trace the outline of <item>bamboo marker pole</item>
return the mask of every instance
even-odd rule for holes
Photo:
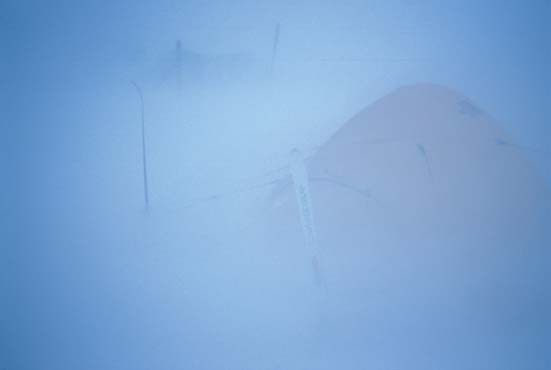
[[[176,82],[176,86],[178,93],[181,93],[182,89],[183,81],[183,51],[182,44],[181,40],[177,40],[176,45],[175,66]]]
[[[304,160],[303,154],[296,148],[291,151],[290,168],[292,178],[298,205],[300,218],[306,246],[310,254],[314,277],[316,284],[323,287],[327,293],[327,287],[322,272],[320,251],[316,232],[309,185],[309,181],[307,169]]]
[[[141,123],[142,145],[142,157],[143,179],[144,199],[146,211],[149,209],[149,198],[148,181],[147,160],[146,143],[145,120],[145,116],[144,101],[142,91],[138,84],[134,81],[130,81],[135,88],[139,96],[140,101],[141,113]]]

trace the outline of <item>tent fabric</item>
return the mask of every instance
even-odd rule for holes
[[[376,248],[381,245],[397,245],[439,238],[447,240],[472,237],[471,244],[536,243],[544,237],[550,206],[548,185],[534,170],[523,154],[503,132],[489,115],[467,98],[450,89],[435,85],[415,85],[401,88],[364,109],[343,125],[307,162],[316,227],[322,246],[348,245],[363,248]],[[280,236],[286,236],[290,244],[299,242],[301,231],[291,181],[282,182],[273,192],[269,202],[269,227]]]

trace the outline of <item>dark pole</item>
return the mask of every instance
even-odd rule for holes
[[[147,210],[149,207],[148,181],[147,166],[146,143],[145,132],[145,127],[144,104],[143,95],[139,86],[133,80],[132,82],[133,86],[135,87],[140,99],[141,111],[141,121],[142,143],[142,155],[143,175],[144,197],[145,205]]]

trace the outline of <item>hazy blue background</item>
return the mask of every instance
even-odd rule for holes
[[[360,109],[402,85],[423,82],[446,85],[462,92],[495,118],[548,183],[551,178],[551,69],[551,1],[150,1],[5,1],[0,3],[1,193],[2,245],[0,251],[0,369],[281,369],[362,368],[390,369],[503,368],[509,361],[497,356],[466,358],[465,353],[474,354],[476,345],[462,340],[450,345],[434,363],[423,362],[433,356],[409,350],[408,339],[384,344],[377,359],[398,357],[394,363],[361,360],[378,344],[362,340],[353,319],[344,326],[319,325],[316,294],[301,280],[302,272],[289,267],[287,280],[281,285],[265,250],[248,247],[241,230],[250,230],[254,200],[240,198],[183,211],[195,199],[266,180],[262,175],[286,164],[288,150],[295,146],[314,149]],[[142,200],[138,98],[131,81],[136,81],[144,91],[150,155],[151,214],[145,214]],[[550,363],[539,358],[531,362],[520,353],[511,368],[544,369]],[[185,55],[180,83],[174,65],[176,40],[181,40]],[[277,24],[281,24],[276,61],[271,68],[274,33]],[[332,302],[329,316],[355,310]],[[538,329],[526,334],[548,339],[549,333]],[[339,355],[330,355],[337,346]]]

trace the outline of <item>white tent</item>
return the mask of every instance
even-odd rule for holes
[[[537,243],[542,241],[547,227],[551,199],[548,186],[524,157],[521,149],[499,129],[491,117],[466,98],[448,88],[432,85],[415,85],[401,88],[358,113],[327,141],[308,161],[314,212],[321,244],[328,248],[353,246],[367,249],[438,239],[449,240],[471,238],[470,243],[492,245]],[[281,235],[300,239],[300,225],[291,181],[283,181],[272,194],[270,205],[270,225]]]
[[[329,294],[326,321],[343,330],[336,335],[353,336],[359,352],[368,347],[370,364],[395,364],[396,368],[464,368],[466,358],[476,358],[479,368],[523,368],[527,353],[531,356],[531,364],[541,363],[546,356],[543,344],[549,325],[549,295],[551,198],[548,186],[524,158],[521,149],[499,129],[490,116],[468,99],[447,88],[431,85],[416,85],[401,88],[358,113],[337,132],[307,161],[313,212]],[[271,243],[282,250],[281,256],[291,260],[304,245],[292,181],[286,180],[274,190],[265,210]],[[354,349],[343,345],[330,347],[334,353],[353,353]],[[449,362],[454,358],[463,359],[455,366]],[[303,258],[305,270],[308,262]]]

